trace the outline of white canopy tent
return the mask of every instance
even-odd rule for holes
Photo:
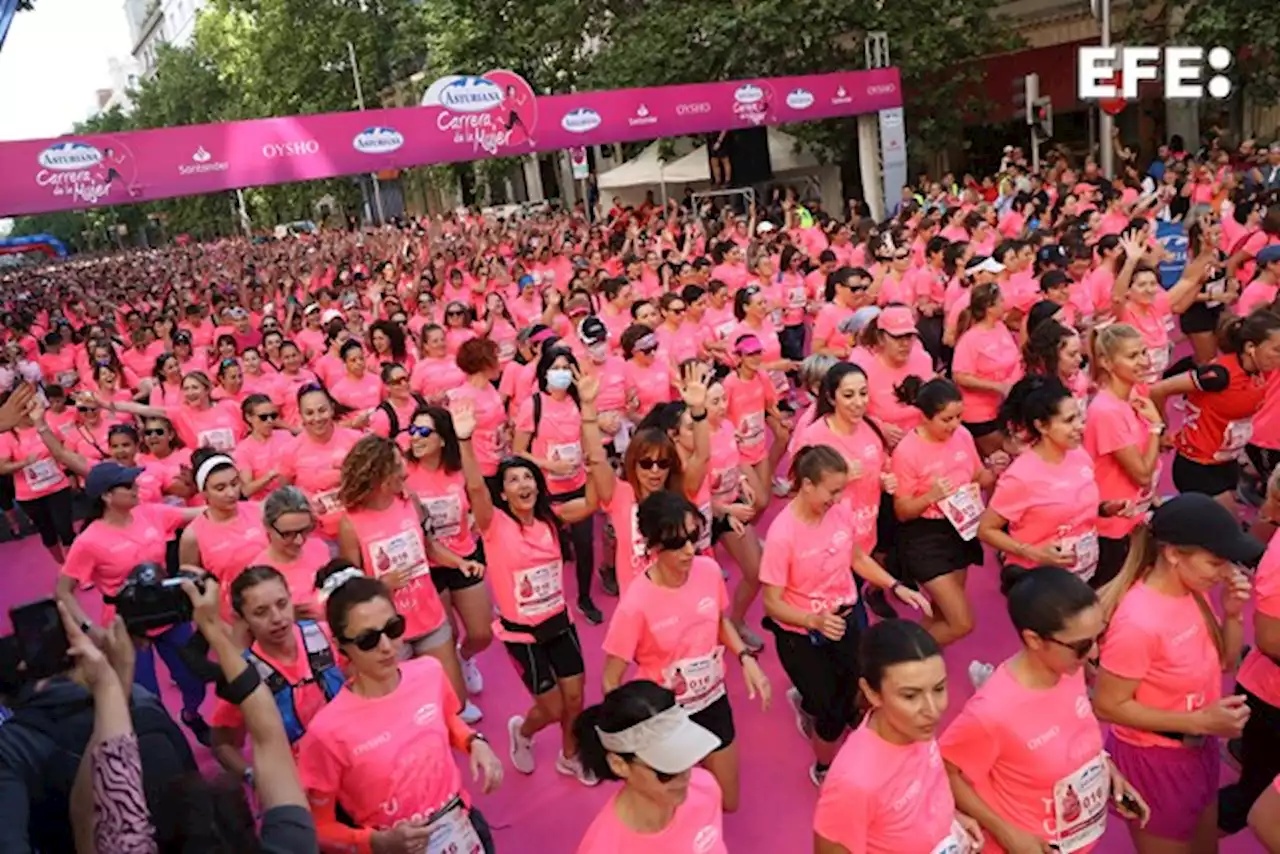
[[[642,201],[646,192],[652,190],[656,196],[665,191],[663,188],[710,182],[709,165],[705,157],[700,162],[687,156],[665,164],[660,157],[661,141],[655,141],[645,148],[639,155],[599,175],[597,184],[602,193],[607,191],[619,196],[627,203],[638,203]],[[682,138],[675,141],[677,154],[687,152],[693,144],[686,139]]]

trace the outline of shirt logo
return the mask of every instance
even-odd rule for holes
[[[426,726],[435,720],[438,714],[438,708],[436,704],[432,703],[428,703],[418,708],[415,713],[414,717],[414,721],[417,726]]]
[[[706,825],[695,836],[693,842],[693,851],[697,854],[704,854],[712,849],[719,839],[719,831],[714,825]]]

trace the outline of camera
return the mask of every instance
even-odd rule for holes
[[[134,567],[115,596],[104,596],[104,602],[116,608],[130,634],[138,637],[181,623],[189,622],[193,616],[193,608],[190,600],[180,585],[185,580],[190,580],[203,590],[203,575],[182,571],[170,577],[163,565],[156,563],[143,563]]]

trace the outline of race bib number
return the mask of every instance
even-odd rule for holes
[[[698,541],[695,547],[698,551],[704,551],[709,550],[712,546],[712,531],[713,515],[711,503],[708,502],[699,508],[703,521]]]
[[[391,537],[371,542],[369,550],[375,572],[379,577],[392,572],[407,572],[409,578],[416,578],[426,574],[428,569],[422,538],[416,530],[399,533]]]
[[[781,309],[775,309],[770,312],[770,319],[774,326],[782,326],[782,313]]]
[[[426,850],[427,854],[483,854],[484,848],[472,823],[468,811],[460,802],[458,805],[433,821],[429,826],[430,834]]]
[[[1066,854],[1079,850],[1094,842],[1102,836],[1105,829],[1108,799],[1110,792],[1110,780],[1105,757],[1099,755],[1071,774],[1055,783],[1053,791],[1054,810],[1057,833],[1056,849]]]
[[[931,854],[968,854],[973,850],[968,835],[958,821],[954,820],[947,835],[932,849]]]
[[[740,490],[741,474],[740,469],[736,465],[712,477],[712,492],[715,499],[722,503],[729,503],[738,496]]]
[[[498,344],[499,354],[499,359],[503,361],[510,361],[516,354],[516,344],[512,341],[503,341]]]
[[[965,541],[971,541],[976,535],[979,520],[984,509],[981,493],[977,484],[969,483],[941,500],[938,504],[939,509]]]
[[[494,431],[493,442],[495,453],[499,458],[506,457],[511,446],[512,436],[510,425],[504,422]]]
[[[1215,454],[1215,460],[1223,462],[1235,459],[1252,438],[1253,424],[1251,419],[1243,419],[1229,422],[1223,432],[1222,444],[1219,450]]]
[[[1150,349],[1150,366],[1145,377],[1148,382],[1154,382],[1162,377],[1164,371],[1168,368],[1170,360],[1170,354],[1168,345]]]
[[[739,423],[738,432],[738,442],[741,447],[753,447],[764,441],[765,425],[765,417],[763,412],[752,412],[743,416]]]
[[[562,562],[558,560],[514,573],[514,582],[516,609],[520,618],[526,620],[537,620],[563,610],[564,604],[562,573]]]
[[[40,459],[21,469],[27,486],[34,492],[44,491],[59,483],[63,478],[62,471],[52,459]]]
[[[676,696],[678,702],[689,713],[693,714],[705,709],[725,694],[723,658],[724,648],[719,645],[710,655],[681,659],[663,670],[664,683]]]
[[[461,530],[462,524],[462,501],[456,494],[421,499],[428,515],[431,531],[434,536],[440,538],[451,538],[457,536]]]
[[[1207,308],[1216,308],[1222,304],[1219,298],[1225,295],[1227,291],[1227,283],[1225,278],[1221,278],[1207,283],[1204,288],[1204,293],[1210,298],[1205,304]]]
[[[1071,569],[1076,574],[1084,581],[1090,580],[1096,572],[1099,560],[1099,542],[1097,530],[1091,530],[1077,537],[1064,540],[1061,545],[1068,553],[1074,555],[1075,562]]]
[[[313,503],[317,511],[317,515],[323,516],[337,513],[343,511],[343,506],[338,497],[338,490],[331,490],[316,494],[313,498]]]
[[[579,471],[582,457],[581,443],[574,442],[565,444],[549,444],[547,448],[547,457],[550,461],[571,463],[574,467],[570,474],[564,475],[547,474],[548,480],[564,481],[573,479]]]
[[[802,308],[806,305],[807,299],[806,289],[803,287],[794,287],[789,290],[789,306],[794,309],[798,308]]]
[[[234,433],[230,428],[218,428],[210,430],[203,431],[198,434],[198,446],[226,452],[233,450],[236,444]]]
[[[780,400],[786,398],[790,392],[789,382],[785,372],[776,370],[767,372],[776,392]]]
[[[73,387],[79,382],[79,376],[78,372],[73,370],[58,372],[55,376],[56,384],[67,390]]]

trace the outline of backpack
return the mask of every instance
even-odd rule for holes
[[[395,439],[403,430],[399,422],[399,418],[394,408],[389,401],[384,401],[379,404],[378,409],[382,411],[388,419],[389,425],[389,438]],[[419,407],[425,407],[427,404],[424,398],[414,391],[412,395]]]
[[[294,689],[312,681],[319,686],[327,702],[331,701],[345,685],[345,676],[336,664],[331,643],[314,620],[300,620],[298,625],[303,635],[304,645],[311,676],[295,687],[275,668],[250,650],[246,650],[243,655],[246,661],[257,670],[261,679],[273,696],[284,723],[285,730],[291,744],[297,742],[305,733],[305,727],[298,717],[294,697]]]

